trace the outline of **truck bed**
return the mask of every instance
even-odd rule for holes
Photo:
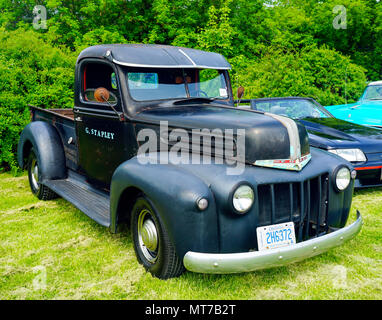
[[[74,113],[72,109],[48,109],[47,111],[51,112],[55,114],[71,120],[74,120]]]
[[[74,113],[72,109],[44,109],[32,106],[30,106],[31,114],[32,121],[44,121],[49,123],[55,127],[60,135],[64,150],[66,159],[66,164],[68,168],[74,171],[78,171],[78,159],[77,138],[75,128],[74,117]]]

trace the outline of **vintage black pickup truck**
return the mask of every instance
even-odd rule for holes
[[[346,227],[352,200],[355,172],[350,163],[335,155],[310,147],[306,129],[291,119],[262,112],[235,108],[229,75],[230,64],[220,54],[171,46],[130,44],[126,45],[103,45],[87,48],[79,56],[76,64],[74,109],[43,109],[31,107],[31,121],[21,133],[18,148],[19,165],[27,169],[32,192],[41,200],[49,200],[61,195],[91,218],[115,233],[124,229],[119,226],[130,225],[137,260],[155,276],[163,279],[178,276],[185,270],[204,273],[236,273],[277,266],[311,257],[343,243],[356,235],[361,229],[362,219],[358,211],[356,221]]]

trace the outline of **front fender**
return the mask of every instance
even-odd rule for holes
[[[141,164],[135,157],[119,165],[112,177],[110,197],[111,225],[111,230],[115,232],[118,224],[118,205],[124,195],[124,191],[129,188],[139,189],[152,201],[176,249],[178,256],[182,259],[187,251],[210,252],[219,252],[218,219],[214,197],[209,187],[201,179],[190,172],[176,165],[150,164]],[[208,199],[209,205],[206,210],[200,211],[197,207],[197,201],[202,197]]]
[[[19,140],[17,153],[18,163],[21,168],[25,168],[25,160],[29,153],[31,147],[33,147],[39,162],[39,169],[42,179],[61,179],[66,178],[67,173],[66,168],[66,164],[64,151],[61,139],[56,129],[49,123],[41,121],[36,121],[28,124],[22,132]]]

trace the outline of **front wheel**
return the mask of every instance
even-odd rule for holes
[[[166,279],[179,276],[184,272],[184,267],[182,262],[177,255],[174,247],[168,236],[167,232],[159,216],[150,201],[144,196],[137,199],[132,210],[131,219],[131,229],[135,252],[138,260],[144,267],[148,271],[154,276],[162,279]]]

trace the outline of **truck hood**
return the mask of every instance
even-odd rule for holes
[[[281,169],[300,170],[310,159],[309,139],[305,127],[288,118],[254,111],[221,106],[216,104],[208,103],[204,104],[196,104],[161,106],[143,109],[135,118],[137,135],[141,129],[150,128],[158,133],[160,129],[160,122],[168,122],[168,133],[175,129],[184,129],[190,132],[206,129],[210,132],[220,132],[225,133],[229,130],[233,130],[234,144],[238,145],[241,141],[245,140],[245,163],[263,166],[277,167]],[[227,158],[227,153],[221,150],[223,157]],[[194,140],[194,134],[190,139]]]
[[[382,153],[382,132],[381,130],[355,124],[335,118],[310,118],[300,120],[299,122],[304,125],[308,131],[311,146],[319,147],[324,149],[331,148],[358,148],[362,150],[366,153]]]

